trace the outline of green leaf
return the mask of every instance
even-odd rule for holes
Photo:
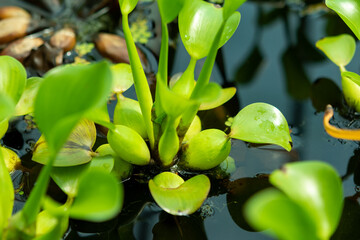
[[[6,167],[9,173],[11,173],[16,170],[16,166],[17,168],[20,164],[21,166],[21,161],[18,155],[13,151],[12,150],[5,147],[0,147],[0,152],[2,152],[2,156],[5,162]]]
[[[133,10],[136,6],[138,2],[138,0],[119,0],[120,7],[122,14],[125,14],[126,15],[133,11]]]
[[[253,143],[274,144],[281,146],[288,151],[292,150],[291,149],[290,141],[292,142],[289,131],[289,127],[285,118],[279,110],[275,107],[271,105],[264,103],[255,103],[247,106],[240,111],[234,118],[231,127],[230,137]]]
[[[194,213],[198,209],[199,209],[206,198],[209,192],[210,188],[210,182],[207,176],[203,175],[198,175],[190,179],[185,182],[177,175],[173,173],[169,172],[164,172],[159,174],[153,179],[149,181],[149,188],[152,195],[156,203],[165,211],[173,215],[188,215]]]
[[[59,167],[74,166],[83,164],[89,162],[92,158],[92,148],[95,142],[96,138],[96,131],[95,124],[91,121],[83,119],[85,120],[80,121],[77,125],[72,131],[65,144],[57,155],[53,166]],[[51,152],[45,139],[43,135],[42,135],[35,145],[32,160],[45,165],[50,157]]]
[[[8,120],[14,113],[15,111],[15,106],[14,102],[10,97],[5,94],[1,92],[0,93],[0,122]]]
[[[320,239],[329,239],[336,229],[341,216],[343,205],[343,192],[341,180],[336,171],[327,163],[316,161],[309,161],[305,162],[299,162],[287,164],[280,170],[274,171],[270,176],[270,182],[285,193],[293,202],[302,207],[311,219],[313,224],[316,226],[317,236]]]
[[[0,92],[3,93],[12,99],[12,101],[16,104],[19,100],[25,88],[26,82],[26,73],[25,69],[19,61],[14,58],[9,56],[4,55],[0,57]]]
[[[219,44],[219,48],[223,46],[232,36],[236,30],[240,22],[241,18],[241,14],[238,12],[234,12],[226,21],[226,22]]]
[[[231,87],[229,88],[221,89],[219,96],[214,100],[212,101],[207,102],[203,102],[200,106],[199,110],[207,110],[215,108],[222,105],[228,101],[234,96],[236,92],[236,88],[235,87]]]
[[[4,120],[0,122],[0,139],[4,136],[7,131],[9,124],[8,125],[8,120]]]
[[[131,87],[134,83],[131,67],[129,64],[123,63],[118,63],[120,64],[112,65],[111,68],[113,79],[112,92],[117,93],[122,93],[124,92]]]
[[[167,24],[174,20],[178,15],[184,3],[184,0],[171,0],[173,1],[165,0],[159,0],[157,1],[160,14],[161,18],[163,22]]]
[[[360,38],[360,2],[357,0],[326,0],[325,2],[327,6],[328,7],[336,12],[348,26],[353,32],[357,37],[359,40]]]
[[[38,214],[36,222],[36,238],[33,240],[46,240],[61,239],[66,231],[68,227],[68,224],[69,220],[67,216],[56,216],[52,215],[49,211],[45,210]]]
[[[43,79],[39,77],[33,77],[26,80],[26,87],[19,101],[16,106],[16,111],[15,115],[18,116],[25,115],[33,112],[34,100],[41,82],[42,82]]]
[[[94,121],[95,123],[110,129],[112,129],[114,128],[114,124],[110,122],[110,119],[108,111],[107,102],[104,102],[104,103],[97,107],[92,109],[91,111],[86,112],[85,116],[83,116],[87,119]]]
[[[246,0],[225,0],[223,8],[223,15],[224,19],[226,19],[236,11]]]
[[[342,87],[344,96],[346,101],[349,106],[354,108],[357,112],[360,112],[360,100],[359,96],[360,92],[360,77],[358,74],[351,72],[342,72],[341,77],[342,75]]]
[[[352,59],[355,53],[356,45],[355,40],[351,35],[345,34],[340,35],[331,37],[326,37],[316,42],[316,47],[318,48],[325,53],[328,58],[338,66],[340,67],[344,67],[349,64],[349,63]]]
[[[220,85],[214,82],[211,82],[206,85],[198,96],[199,97],[193,98],[200,103],[211,103],[215,101],[221,97],[222,89]]]
[[[11,216],[14,202],[14,191],[10,175],[5,164],[5,162],[3,156],[2,151],[0,151],[0,183],[1,181],[0,194],[1,198],[0,199],[0,236],[4,236],[3,235],[4,228],[6,228],[8,224],[8,220]]]
[[[183,143],[187,142],[199,133],[200,133],[202,127],[201,125],[201,121],[197,114],[195,116],[184,137],[183,142]]]
[[[71,218],[95,222],[99,222],[108,220],[116,216],[121,210],[123,204],[124,194],[123,185],[117,181],[117,180],[114,176],[103,170],[99,169],[91,169],[81,176],[79,183],[78,195],[75,199],[73,204],[70,209],[70,216]]]
[[[266,189],[253,196],[245,205],[245,215],[251,226],[260,231],[271,229],[267,233],[277,236],[277,238],[287,240],[301,240],[305,239],[314,240],[319,239],[316,235],[316,230],[311,220],[305,211],[298,205],[290,199],[283,193],[274,189]]]
[[[110,156],[104,156],[100,157],[94,157],[90,163],[69,167],[54,167],[52,170],[51,177],[55,182],[65,193],[71,197],[77,196],[78,187],[79,183],[79,177],[87,171],[92,168],[100,168],[110,173],[114,166],[114,159]]]
[[[35,118],[39,128],[44,135],[49,145],[50,150],[58,151],[66,141],[71,131],[86,112],[103,104],[107,101],[111,88],[111,72],[108,64],[105,60],[97,63],[86,65],[75,65],[58,67],[48,72],[39,88],[37,96],[35,100],[34,112]]]

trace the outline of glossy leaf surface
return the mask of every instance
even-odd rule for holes
[[[355,40],[351,35],[345,34],[340,35],[331,37],[326,37],[318,41],[317,40],[316,47],[318,48],[325,53],[330,60],[340,67],[345,67],[352,59],[355,53],[356,45]]]
[[[3,93],[12,99],[15,104],[18,102],[25,88],[26,82],[26,73],[25,69],[19,61],[14,58],[9,56],[4,55],[0,57],[0,92]]]
[[[188,130],[185,135],[184,140],[183,138],[183,143],[188,141],[198,134],[201,130],[202,129],[201,122],[200,118],[196,115],[192,122]]]
[[[33,112],[34,100],[40,84],[42,82],[42,78],[38,77],[33,77],[28,79],[27,80],[25,89],[19,101],[16,106],[16,113],[14,113],[18,116],[25,115]]]
[[[14,202],[14,191],[10,175],[5,164],[5,162],[3,156],[2,151],[0,151],[0,180],[1,184],[0,191],[1,196],[0,201],[0,236],[3,236],[3,232],[4,228],[8,225],[8,220],[12,214],[12,210]]]
[[[315,161],[311,161],[307,162],[299,162],[287,164],[280,170],[274,171],[270,176],[270,182],[285,193],[292,201],[300,206],[307,214],[316,228],[317,235],[319,239],[329,239],[336,229],[341,216],[343,205],[343,192],[341,179],[333,168],[329,165],[323,162]]]
[[[57,156],[53,165],[59,167],[74,166],[83,164],[89,162],[92,158],[92,148],[95,142],[96,138],[96,130],[95,126],[93,122],[88,120],[81,120],[71,132],[69,137],[64,145],[61,149]],[[42,135],[35,145],[32,160],[42,164],[46,164],[51,153],[47,143],[43,135]]]
[[[182,178],[175,174],[170,172],[164,172],[159,174],[153,179],[149,181],[149,185],[150,191],[156,203],[165,211],[173,215],[187,215],[191,214],[201,207],[202,203],[206,198],[210,189],[210,182],[207,176],[203,175],[198,175],[190,179],[185,182]]]
[[[174,20],[179,13],[183,5],[185,0],[171,0],[173,1],[165,0],[159,0],[157,1],[162,21],[167,24]]]
[[[136,6],[138,2],[138,0],[119,0],[120,7],[122,14],[126,14],[126,15],[133,11],[133,10]]]
[[[111,88],[111,73],[109,65],[105,60],[97,63],[86,65],[75,65],[58,67],[48,72],[45,76],[44,80],[39,88],[37,96],[35,100],[35,107],[34,111],[37,124],[39,128],[44,135],[46,139],[50,149],[58,151],[66,141],[72,129],[86,112],[103,104],[107,101]]]
[[[236,92],[236,88],[232,87],[228,88],[221,89],[220,95],[214,100],[209,102],[205,102],[201,104],[199,110],[207,110],[215,108],[222,105],[228,101],[234,96]]]
[[[70,210],[70,217],[83,220],[95,222],[99,222],[108,220],[116,216],[120,211],[123,204],[124,192],[122,184],[118,182],[114,176],[103,170],[97,169],[92,169],[81,176],[79,183],[78,194]]]
[[[328,7],[336,12],[348,26],[353,32],[357,37],[359,40],[360,38],[360,2],[357,0],[326,0],[325,2],[327,6]]]
[[[275,237],[276,235],[278,239],[289,240],[301,240],[306,239],[313,240],[320,239],[316,237],[316,230],[311,220],[305,211],[298,205],[290,199],[283,193],[274,189],[267,189],[258,193],[247,202],[245,206],[245,215],[251,226],[260,231],[270,229],[267,233],[271,233]]]
[[[231,126],[231,132],[229,135],[230,137],[253,143],[258,143],[275,144],[281,146],[288,151],[292,150],[290,143],[292,141],[290,136],[289,129],[287,122],[285,118],[279,110],[273,106],[265,103],[255,103],[249,105],[244,108],[234,117],[233,122]]]
[[[341,74],[342,78],[342,87],[344,96],[346,101],[349,106],[354,108],[357,112],[360,112],[360,103],[359,99],[360,89],[360,77],[358,74],[351,72],[344,72]]]
[[[133,77],[131,69],[131,65],[123,63],[118,63],[120,64],[112,65],[111,68],[113,78],[112,91],[112,92],[117,93],[122,93],[124,92],[133,85],[134,81],[133,82]]]

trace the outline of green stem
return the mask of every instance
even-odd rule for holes
[[[140,106],[144,119],[150,144],[151,149],[154,149],[154,139],[153,124],[151,120],[151,114],[153,102],[150,90],[143,68],[133,39],[131,33],[129,26],[128,19],[128,14],[122,14],[122,24],[126,42],[128,52],[133,76],[134,78],[134,83],[135,89]]]
[[[177,153],[179,149],[179,140],[176,129],[179,122],[178,119],[170,116],[167,116],[167,118],[165,124],[165,128],[160,139],[159,144],[159,156],[163,166],[166,167],[170,166],[173,164],[173,160]]]
[[[189,98],[191,95],[195,85],[194,73],[197,61],[198,60],[192,57],[185,71],[174,85],[172,88],[173,91],[185,97],[185,98]]]

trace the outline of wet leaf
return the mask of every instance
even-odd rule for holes
[[[217,166],[226,159],[230,152],[231,148],[231,143],[230,139],[223,131],[216,129],[207,129],[202,131],[191,139],[183,146],[181,158],[179,164],[183,167],[194,170],[207,170],[213,168]]]
[[[96,130],[95,126],[93,122],[88,120],[81,120],[77,125],[72,131],[67,141],[58,154],[53,165],[54,166],[59,167],[74,166],[83,164],[89,162],[92,158],[92,148],[95,142],[96,138]],[[35,145],[34,150],[33,156],[32,160],[45,165],[49,158],[51,153],[47,143],[45,140],[44,135],[42,135]]]
[[[42,78],[38,77],[34,77],[27,79],[25,89],[19,101],[16,106],[16,111],[15,115],[18,116],[25,115],[33,112],[33,110],[34,100],[40,84],[42,82]]]
[[[149,185],[150,191],[156,203],[165,211],[173,215],[188,215],[193,213],[200,208],[203,202],[206,198],[210,189],[210,182],[208,178],[204,175],[198,175],[184,182],[181,177],[173,173],[169,172],[164,172],[159,174],[153,179],[149,181]]]
[[[26,82],[26,73],[25,69],[19,61],[12,57],[4,55],[5,56],[0,56],[0,93],[2,93],[9,97],[16,104],[19,100],[25,88]]]
[[[91,169],[81,176],[79,183],[78,194],[74,201],[74,202],[70,209],[70,217],[72,218],[95,222],[99,222],[108,220],[116,216],[121,210],[124,198],[124,194],[123,185],[117,181],[117,180],[114,176],[103,170],[99,169]]]
[[[340,220],[343,206],[343,192],[341,180],[337,173],[330,165],[323,162],[315,161],[309,161],[305,162],[299,162],[287,164],[282,168],[284,169],[274,171],[270,176],[270,182],[285,193],[289,199],[301,207],[307,214],[316,228],[317,236],[320,239],[329,239],[330,237],[335,231]]]
[[[125,63],[117,63],[119,64],[112,65],[111,68],[113,78],[113,82],[112,91],[115,93],[122,93],[124,92],[132,86],[134,82],[132,73],[130,65]]]
[[[255,103],[247,106],[240,111],[234,118],[231,127],[230,137],[238,139],[249,142],[256,143],[275,144],[281,146],[288,151],[292,150],[291,149],[290,141],[292,142],[289,131],[289,127],[285,118],[279,110],[275,107],[269,104],[263,103]]]
[[[138,0],[119,0],[120,7],[122,14],[126,14],[126,15],[133,11],[133,10],[136,6],[138,2]]]
[[[6,228],[8,224],[8,220],[11,216],[14,202],[14,192],[12,182],[3,157],[2,151],[0,151],[0,180],[1,184],[0,193],[1,198],[0,199],[0,236],[3,236],[3,232],[4,228]]]
[[[338,66],[340,67],[344,67],[349,64],[349,63],[352,59],[355,53],[356,45],[355,40],[351,35],[345,34],[340,35],[331,37],[326,37],[316,42],[316,47],[318,48],[325,53],[328,58]]]
[[[341,77],[342,75],[342,87],[344,96],[346,101],[349,106],[354,108],[357,112],[360,112],[360,101],[359,97],[360,91],[360,77],[358,74],[351,72],[342,72]]]
[[[236,88],[235,87],[231,87],[229,88],[225,88],[220,90],[220,93],[216,99],[212,101],[208,102],[203,102],[200,106],[199,110],[207,110],[215,108],[222,105],[228,101],[234,96],[236,92]]]
[[[174,20],[178,15],[183,5],[185,0],[174,0],[170,1],[166,0],[159,0],[157,1],[162,21],[167,24]]]
[[[360,38],[360,2],[357,0],[326,0],[325,2],[327,6],[328,7],[336,12],[348,26],[353,32],[357,37],[359,40]]]
[[[277,238],[287,240],[301,240],[306,239],[313,240],[320,239],[316,237],[316,230],[311,220],[307,214],[302,208],[280,191],[273,189],[267,189],[258,193],[247,202],[244,209],[246,218],[252,227],[260,231],[271,229],[266,233],[268,233]]]
[[[46,74],[44,80],[40,86],[35,100],[34,111],[35,118],[39,128],[44,135],[51,150],[58,151],[66,141],[71,131],[86,112],[99,106],[106,103],[111,89],[111,73],[109,65],[105,60],[97,63],[86,65],[79,65],[63,66],[53,69]]]

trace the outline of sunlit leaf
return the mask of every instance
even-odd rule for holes
[[[49,211],[45,210],[38,214],[36,224],[36,238],[33,240],[44,240],[61,239],[67,229],[69,220],[67,216],[56,216],[52,215]]]
[[[121,95],[118,95],[118,99],[117,103],[115,107],[113,120],[114,124],[119,125],[124,125],[136,131],[143,139],[147,138],[147,133],[145,124],[144,120],[139,103],[138,101],[128,98],[125,97]]]
[[[201,121],[200,119],[196,114],[195,117],[192,122],[188,130],[185,135],[184,140],[183,138],[183,143],[186,142],[187,142],[199,133],[200,133],[202,127],[201,126]]]
[[[223,131],[216,129],[206,129],[193,137],[183,146],[181,158],[179,164],[184,167],[188,169],[197,170],[207,170],[213,168],[217,166],[223,161],[224,161],[229,154],[231,149],[231,143],[230,139]]]
[[[0,93],[0,122],[8,120],[14,113],[15,111],[15,106],[14,102],[10,97],[5,94],[1,92]]]
[[[72,131],[65,144],[61,149],[56,158],[53,166],[63,167],[68,166],[73,166],[83,164],[89,162],[92,158],[92,148],[95,142],[96,138],[96,130],[95,126],[93,122],[88,120],[81,120]],[[46,164],[49,158],[51,153],[47,143],[43,135],[42,135],[35,145],[32,160],[42,164]]]
[[[0,147],[0,151],[2,152],[2,155],[9,173],[15,171],[17,166],[21,165],[21,161],[19,157],[15,152],[10,149],[4,147]]]
[[[214,100],[209,102],[205,102],[201,104],[199,110],[207,110],[215,108],[222,105],[228,101],[234,96],[236,92],[236,88],[235,87],[231,87],[229,88],[221,89],[220,95]]]
[[[3,236],[3,232],[4,228],[6,228],[8,224],[8,220],[12,214],[12,210],[14,202],[14,191],[10,175],[5,164],[5,162],[3,156],[2,151],[0,151],[0,183],[1,181],[0,194],[1,198],[0,199],[0,236]]]
[[[40,84],[42,82],[42,78],[38,77],[33,77],[26,80],[26,87],[19,101],[16,106],[16,111],[15,116],[25,115],[33,112],[34,100]]]
[[[133,11],[133,10],[136,6],[138,2],[138,0],[119,0],[120,7],[122,14],[128,14]]]
[[[342,75],[342,87],[344,96],[346,101],[349,106],[354,108],[357,112],[360,112],[360,77],[358,74],[351,72],[342,72],[341,77]]]
[[[0,122],[0,139],[4,136],[7,131],[9,124],[8,125],[8,120],[4,120]]]
[[[292,142],[289,131],[289,127],[285,118],[279,110],[273,106],[265,103],[255,103],[249,105],[244,108],[234,117],[233,122],[231,126],[231,132],[229,135],[230,137],[253,143],[258,143],[275,144],[281,146],[289,152],[291,148],[290,142]]]
[[[16,104],[19,100],[25,88],[26,82],[26,72],[24,67],[19,61],[14,58],[9,56],[4,55],[0,57],[0,92],[3,93],[12,99],[12,101]]]
[[[118,63],[120,64],[112,65],[111,68],[113,79],[112,91],[116,93],[122,93],[124,92],[133,85],[134,81],[133,82],[133,77],[130,65],[125,63]]]
[[[198,175],[190,179],[185,182],[177,175],[173,173],[168,172],[164,172],[159,174],[153,179],[149,181],[149,185],[150,191],[156,203],[165,211],[173,215],[187,215],[191,214],[201,207],[202,203],[206,198],[209,192],[210,188],[210,182],[207,176],[203,175]]]
[[[165,0],[159,0],[157,1],[162,21],[166,23],[166,24],[169,23],[174,20],[179,13],[183,5],[185,0],[171,0],[173,1]]]
[[[114,176],[103,170],[97,169],[92,169],[83,175],[82,175],[79,181],[79,185],[78,194],[70,210],[70,217],[72,218],[95,222],[99,222],[108,220],[116,216],[121,210],[124,198],[124,192],[122,184],[118,182]]]
[[[245,215],[251,226],[260,231],[269,229],[268,233],[280,239],[289,240],[300,240],[307,239],[311,240],[320,239],[316,237],[316,230],[311,219],[303,209],[283,193],[274,189],[266,189],[252,197],[245,205]]]
[[[39,128],[44,135],[51,150],[58,151],[66,141],[72,129],[86,112],[103,104],[107,101],[111,88],[111,73],[109,65],[105,60],[97,63],[85,65],[75,65],[58,67],[48,72],[39,88],[35,103],[34,112],[36,121]]]
[[[212,103],[220,98],[222,93],[222,89],[220,85],[216,83],[212,82],[210,82],[204,87],[201,93],[194,99],[200,103]]]
[[[340,67],[345,67],[352,59],[355,53],[356,45],[355,40],[351,35],[345,34],[340,35],[331,37],[326,37],[316,42],[316,47],[323,51],[330,60]]]
[[[357,37],[359,40],[360,38],[360,2],[357,0],[326,0],[325,2],[327,6],[328,7],[336,12],[348,26],[353,32]]]
[[[106,171],[106,172],[110,172],[113,168],[114,164],[114,159],[110,156],[104,156],[102,157],[94,157],[90,163],[88,163],[76,166],[66,167],[54,167],[52,170],[51,177],[60,188],[68,195],[72,197],[76,196],[78,191],[79,179],[88,169],[95,168],[100,168]]]
[[[270,182],[285,193],[291,200],[303,208],[316,227],[317,235],[319,239],[329,239],[336,229],[341,216],[343,205],[343,192],[341,180],[336,171],[330,165],[323,162],[315,161],[309,161],[307,162],[299,162],[287,164],[280,170],[274,171],[270,176]]]
[[[228,18],[231,15],[247,0],[225,0],[224,3],[223,9],[223,13],[224,19]]]

